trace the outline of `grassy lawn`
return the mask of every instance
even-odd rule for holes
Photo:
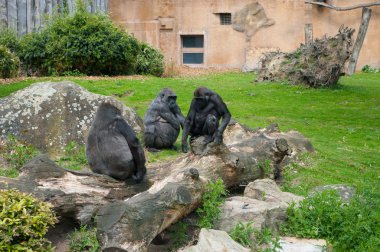
[[[194,89],[199,86],[207,86],[220,94],[229,108],[234,119],[253,128],[266,126],[272,123],[278,123],[282,131],[297,130],[309,138],[316,150],[314,154],[304,156],[305,166],[291,166],[287,172],[285,189],[304,195],[309,189],[317,185],[337,183],[343,183],[360,187],[371,183],[377,190],[380,179],[380,74],[357,74],[351,77],[342,77],[339,86],[333,89],[312,89],[296,86],[268,83],[254,83],[254,74],[234,73],[225,73],[183,78],[163,78],[147,77],[134,79],[112,78],[103,78],[99,80],[90,80],[74,78],[72,80],[92,92],[105,95],[112,95],[124,102],[128,106],[135,108],[142,118],[151,101],[163,87],[169,87],[177,93],[179,105],[186,116]],[[47,80],[47,78],[39,79],[30,79],[16,83],[4,85],[0,85],[0,98],[35,82]],[[150,158],[156,160],[176,152],[169,151]],[[54,82],[63,78],[53,78]]]

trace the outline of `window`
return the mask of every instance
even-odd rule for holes
[[[203,64],[204,62],[204,36],[202,35],[182,35],[181,37],[182,49],[182,63],[185,64]]]
[[[231,13],[219,13],[220,19],[220,24],[223,25],[231,25]]]

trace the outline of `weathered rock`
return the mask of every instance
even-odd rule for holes
[[[261,28],[270,26],[275,24],[274,20],[268,18],[262,5],[256,1],[254,3],[248,4],[243,8],[237,12],[233,13],[232,20],[232,28],[237,31],[245,33],[247,41]]]
[[[290,53],[276,52],[267,53],[261,60],[261,67],[255,81],[286,81],[292,84],[303,84],[312,87],[332,86],[336,85],[343,71],[344,66],[351,53],[352,37],[355,29],[345,28],[341,28],[336,36],[317,39],[310,44],[302,45],[295,51]]]
[[[356,191],[354,187],[345,185],[343,184],[337,184],[335,185],[327,185],[315,187],[315,188],[311,190],[310,195],[315,195],[315,193],[320,192],[327,190],[335,190],[340,196],[342,200],[348,202],[352,198]]]
[[[281,237],[280,240],[280,244],[282,248],[277,251],[282,252],[321,252],[326,251],[326,244],[327,244],[325,240],[318,239],[304,239],[292,237]]]
[[[287,216],[286,211],[288,204],[281,202],[267,202],[249,198],[247,197],[235,196],[226,199],[225,203],[220,207],[221,211],[221,214],[214,226],[215,229],[221,230],[229,232],[240,222],[244,224],[252,222],[252,226],[256,229],[260,230],[265,227],[270,228],[273,230],[278,230],[280,224],[286,220]]]
[[[297,202],[302,201],[304,197],[300,196],[287,192],[282,192],[275,182],[270,179],[260,179],[252,182],[248,184],[244,191],[244,196],[250,198],[259,200],[267,202],[281,202],[289,204],[292,202]]]
[[[226,232],[218,230],[208,229],[203,228],[200,232],[198,241],[197,245],[185,248],[179,251],[184,252],[203,252],[207,251],[220,252],[248,252],[251,250],[244,247],[239,244],[232,239]]]
[[[46,151],[53,155],[60,153],[70,141],[75,141],[82,144],[85,143],[90,126],[98,106],[104,102],[110,102],[121,110],[124,118],[133,129],[138,133],[143,132],[143,125],[142,120],[132,109],[125,106],[119,101],[114,98],[91,93],[79,86],[69,81],[51,82],[37,83],[16,92],[0,100],[0,126],[2,135],[11,134],[35,146],[41,150]]]

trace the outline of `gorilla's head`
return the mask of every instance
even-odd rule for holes
[[[162,102],[166,103],[169,107],[170,109],[174,109],[176,106],[176,101],[177,97],[175,93],[171,90],[167,88],[164,88],[164,89],[160,91],[159,95],[161,99]]]
[[[197,105],[197,108],[202,109],[207,106],[208,102],[209,104],[210,96],[212,95],[212,91],[209,89],[205,87],[198,87],[194,92],[194,98]]]
[[[95,117],[95,121],[99,122],[96,124],[100,125],[99,124],[105,125],[109,123],[115,119],[116,118],[120,118],[122,117],[121,112],[118,108],[111,104],[107,102],[104,103],[102,103],[98,108]]]

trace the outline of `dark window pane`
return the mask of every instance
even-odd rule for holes
[[[183,64],[203,64],[203,53],[183,53]]]
[[[223,25],[231,25],[231,13],[220,13],[220,24]]]
[[[182,42],[183,48],[203,48],[203,37],[202,35],[198,35],[196,36],[182,36]]]

